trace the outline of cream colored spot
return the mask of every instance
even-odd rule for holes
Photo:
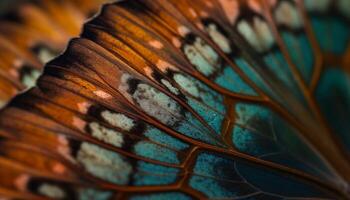
[[[179,39],[175,37],[172,38],[172,43],[176,48],[180,48],[181,47],[181,43]]]
[[[22,174],[20,175],[14,180],[14,184],[18,190],[22,191],[26,191],[27,187],[27,184],[29,180],[30,176],[27,174]]]
[[[169,69],[171,69],[175,71],[178,71],[176,67],[175,67],[169,63],[163,60],[158,60],[158,63],[157,61],[156,65],[160,71],[165,72]]]
[[[147,66],[148,67],[143,68],[144,71],[146,76],[152,78],[153,69],[151,69],[151,68]]]
[[[46,63],[49,61],[50,61],[57,56],[57,54],[52,52],[52,51],[47,48],[40,48],[37,57],[38,55],[39,60],[43,63],[45,64]]]
[[[132,96],[142,109],[144,111],[151,116],[157,119],[163,123],[171,126],[175,124],[181,116],[180,111],[180,106],[172,99],[168,96],[152,87],[146,84],[138,84],[135,92]]]
[[[262,52],[267,50],[273,45],[274,41],[274,39],[272,34],[266,22],[261,19],[257,17],[254,17],[253,22],[253,27],[244,20],[243,20],[238,23],[238,30],[242,36],[246,39],[251,46],[255,48],[258,52]]]
[[[80,149],[77,154],[77,159],[85,168],[88,172],[104,180],[109,181],[116,184],[126,184],[129,180],[129,176],[132,171],[132,166],[120,155],[111,151],[102,148],[96,145],[83,142],[81,145]]]
[[[231,53],[230,41],[221,33],[217,30],[217,28],[215,24],[209,24],[209,25],[206,29],[210,36],[213,41],[221,48],[223,52],[227,53]]]
[[[299,28],[302,26],[302,22],[299,14],[295,7],[289,2],[284,1],[280,3],[276,9],[275,14],[275,18],[277,22],[277,23],[281,24],[286,25],[293,28]]]
[[[87,102],[82,102],[77,104],[78,108],[81,113],[86,114],[88,112],[89,108],[91,105],[91,103]]]
[[[93,122],[89,124],[89,126],[92,132],[91,131],[91,135],[99,140],[109,144],[111,144],[117,147],[122,147],[123,143],[124,142],[122,133],[115,131],[111,129],[106,128],[95,122]]]
[[[177,95],[179,94],[179,92],[177,88],[173,87],[169,81],[164,79],[161,79],[161,82],[173,93]]]
[[[174,79],[179,86],[185,91],[195,97],[199,97],[199,91],[195,84],[188,78],[185,76],[181,74],[175,74],[174,77]]]
[[[46,184],[43,184],[39,187],[38,192],[43,195],[51,198],[58,199],[62,199],[66,197],[66,196],[65,192],[62,189],[57,186],[50,184],[44,183]]]
[[[122,129],[126,131],[130,131],[135,125],[135,124],[134,120],[122,114],[118,113],[113,113],[107,110],[106,110],[102,112],[101,111],[101,116],[110,124],[114,126]]]
[[[109,99],[113,97],[109,94],[101,90],[97,90],[93,92],[93,93],[101,98],[105,99]]]
[[[197,37],[192,45],[186,44],[184,47],[184,52],[187,58],[189,59],[190,63],[194,65],[197,70],[206,76],[208,76],[212,74],[218,69],[219,65],[219,58],[217,54],[212,48],[212,47],[205,43],[201,38]]]
[[[160,41],[156,40],[152,40],[154,41],[149,41],[149,45],[157,49],[162,49],[163,47],[163,45]]]
[[[86,125],[86,122],[82,120],[82,119],[75,116],[74,115],[72,124],[81,131],[85,132],[83,131],[85,131],[84,129]]]
[[[59,145],[58,144],[57,150],[62,156],[73,163],[75,163],[75,161],[73,157],[72,157],[70,153],[71,153],[68,140],[67,140],[65,136],[61,135],[58,135],[58,139]]]
[[[41,74],[41,72],[39,70],[35,69],[31,69],[29,73],[25,74],[22,79],[22,83],[28,88],[30,88],[36,85],[36,82],[38,78]]]
[[[126,98],[131,102],[132,102],[132,100],[128,92],[129,88],[128,82],[131,77],[131,75],[126,73],[122,74],[122,75],[120,79],[120,84],[118,88],[119,90],[124,96]]]
[[[187,27],[183,26],[179,26],[178,29],[178,33],[182,36],[186,36],[189,32],[190,34],[190,31]]]

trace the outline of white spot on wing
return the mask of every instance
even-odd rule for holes
[[[145,67],[144,69],[145,75],[151,78],[152,78],[153,69],[152,69],[149,67]]]
[[[122,133],[115,131],[111,129],[105,128],[107,127],[102,126],[96,122],[93,122],[89,124],[89,126],[91,130],[91,135],[99,140],[109,144],[111,144],[117,147],[122,147],[123,143],[124,142]]]
[[[40,48],[37,55],[39,59],[42,63],[46,63],[50,61],[58,55],[50,50],[51,49],[46,48],[42,47],[44,48]]]
[[[181,47],[181,43],[178,38],[174,37],[172,39],[172,43],[176,48],[180,48]]]
[[[177,71],[176,67],[175,67],[169,63],[163,60],[158,60],[158,63],[157,61],[156,65],[160,71],[165,72],[168,70],[166,69],[171,69]]]
[[[72,124],[81,131],[85,132],[84,131],[84,129],[86,125],[86,122],[82,120],[82,119],[75,116],[74,115]]]
[[[68,141],[65,136],[61,135],[58,135],[58,140],[59,144],[57,148],[57,150],[63,157],[72,162],[75,163],[75,161],[73,157],[72,157],[70,153],[71,153],[70,148],[68,142]]]
[[[126,98],[131,102],[132,102],[132,100],[129,94],[128,93],[129,87],[128,82],[131,77],[131,75],[126,73],[125,73],[123,74],[122,74],[119,87],[118,88],[119,90],[124,96]]]
[[[182,36],[183,36],[187,35],[190,31],[187,27],[183,26],[179,26],[178,29],[178,33]]]
[[[107,110],[106,110],[102,112],[101,115],[108,123],[114,126],[122,129],[126,131],[130,131],[135,125],[135,124],[134,120],[122,114],[117,113],[113,113]]]
[[[184,47],[184,52],[186,56],[189,60],[195,67],[197,70],[206,76],[213,74],[219,65],[218,61],[219,61],[217,53],[207,44],[200,38],[196,37],[194,42],[192,45],[186,44]]]
[[[273,35],[272,34],[266,22],[259,18],[258,17],[254,17],[253,22],[253,27],[244,20],[240,21],[237,26],[240,33],[248,42],[251,46],[255,48],[258,52],[261,52],[267,50],[273,45],[274,41]]]
[[[22,83],[28,88],[30,88],[36,85],[36,82],[38,78],[41,74],[41,72],[39,70],[35,69],[31,69],[30,72],[25,74],[22,79]]]
[[[149,45],[157,49],[162,49],[163,47],[163,45],[160,41],[156,40],[152,40],[154,41],[149,41]]]
[[[56,199],[62,199],[66,197],[66,195],[64,191],[59,187],[51,184],[43,183],[45,184],[40,185],[39,189],[38,190],[39,193],[45,196]]]
[[[231,51],[230,43],[228,39],[221,33],[217,30],[217,28],[215,24],[209,24],[207,28],[206,29],[210,36],[213,41],[226,53],[230,53]]]
[[[169,81],[164,79],[161,79],[161,81],[163,84],[164,85],[173,93],[177,95],[179,94],[179,92],[177,88],[173,87]]]
[[[127,184],[129,180],[129,176],[132,171],[132,166],[120,155],[111,151],[102,148],[96,145],[83,142],[77,155],[77,159],[85,168],[88,172],[104,180],[110,181],[110,182],[118,184]]]
[[[109,99],[113,97],[109,94],[101,90],[97,90],[93,92],[93,93],[101,98],[105,99]]]
[[[172,99],[168,96],[152,87],[146,84],[138,84],[137,88],[133,96],[135,100],[146,113],[154,117],[163,123],[169,125],[174,125],[178,120],[176,119],[180,117],[180,108],[178,104]]]
[[[80,102],[82,103],[78,103],[77,105],[80,112],[85,114],[86,112],[87,114],[89,107],[92,105],[88,102]]]
[[[176,74],[174,75],[174,79],[180,86],[180,87],[190,94],[195,97],[199,97],[199,91],[195,84],[189,79],[183,75],[181,74]]]
[[[276,9],[275,14],[276,21],[280,24],[286,25],[293,28],[298,28],[302,26],[302,22],[297,10],[296,9],[290,2],[288,2],[284,1],[280,3]]]

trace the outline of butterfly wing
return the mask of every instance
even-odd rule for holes
[[[79,34],[81,25],[83,24],[84,20],[94,14],[103,2],[102,0],[96,0],[83,3],[77,0],[61,1],[43,1],[27,1],[20,4],[12,11],[1,17],[0,24],[0,39],[1,43],[0,47],[2,52],[0,59],[1,87],[0,98],[2,107],[16,94],[26,88],[29,88],[35,85],[36,80],[40,74],[44,64],[59,54],[64,49],[68,39]]]
[[[313,92],[310,88],[317,73],[318,53],[309,23],[308,12],[301,2],[281,0],[274,3],[269,1],[232,1],[228,0],[186,1],[141,0],[137,1],[127,1],[106,5],[99,15],[85,25],[81,37],[71,41],[65,53],[48,64],[36,87],[16,97],[0,114],[0,133],[2,137],[1,163],[5,179],[1,182],[0,194],[13,198],[102,199],[124,198],[137,199],[183,199],[202,198],[225,199],[343,198],[346,194],[343,187],[349,179],[346,172],[349,166],[344,155],[322,120]],[[291,44],[298,46],[305,53],[293,55]],[[292,16],[281,15],[286,9]],[[300,63],[304,56],[311,60]]]

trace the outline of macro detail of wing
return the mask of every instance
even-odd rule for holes
[[[218,199],[349,199],[350,166],[348,154],[349,140],[349,59],[349,19],[346,0],[324,1],[320,4],[314,0],[297,1],[291,0],[130,0],[106,5],[97,16],[85,24],[81,37],[72,40],[64,53],[47,64],[35,87],[16,97],[0,112],[1,153],[0,158],[0,195],[13,199],[199,199],[205,198]],[[326,28],[334,25],[336,30]]]
[[[82,3],[82,1],[77,0],[57,1],[59,0],[42,1],[44,0],[32,1],[23,1],[12,11],[0,18],[0,48],[2,53],[0,56],[0,103],[1,108],[17,93],[35,85],[36,80],[41,73],[42,67],[45,63],[55,57],[64,49],[69,38],[78,35],[81,27],[85,19],[95,13],[104,0],[95,0]]]

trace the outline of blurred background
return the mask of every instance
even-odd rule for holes
[[[21,2],[19,1],[24,1],[22,0],[0,0],[0,15],[2,15],[17,3]]]

